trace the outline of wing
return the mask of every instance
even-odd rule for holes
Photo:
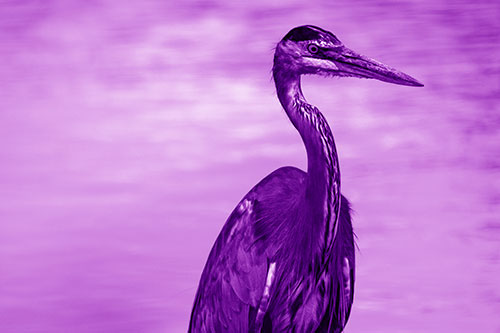
[[[212,249],[201,277],[192,312],[189,329],[190,332],[237,332],[258,331],[266,321],[264,315],[270,300],[270,290],[273,283],[275,269],[277,264],[269,261],[279,246],[279,242],[273,240],[272,236],[281,225],[287,223],[286,217],[295,203],[300,190],[303,186],[304,172],[294,167],[285,167],[274,171],[253,188],[240,202],[228,218]]]
[[[254,201],[251,191],[239,204],[230,216],[216,241],[208,259],[200,281],[192,312],[189,332],[239,332],[248,331],[252,315],[255,319],[255,311],[263,294],[267,275],[267,260],[264,254],[257,251],[257,247],[252,246],[255,241],[253,227],[255,223]]]

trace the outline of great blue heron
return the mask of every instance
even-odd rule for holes
[[[353,300],[355,273],[355,253],[349,201],[340,193],[340,176],[338,158],[333,136],[327,121],[318,109],[306,102],[300,87],[300,76],[306,74],[371,78],[402,85],[423,86],[417,80],[401,72],[347,49],[331,32],[309,25],[294,28],[279,42],[275,50],[273,72],[278,97],[290,120],[301,136],[307,151],[307,173],[295,167],[283,167],[273,172],[256,185],[240,202],[228,218],[211,251],[201,277],[194,303],[189,326],[189,332],[281,332],[285,331],[304,332],[342,332],[349,316]]]

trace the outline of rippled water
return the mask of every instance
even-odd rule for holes
[[[0,198],[0,332],[185,332],[199,277],[212,243],[234,205],[259,179],[282,165],[305,166],[305,153],[299,138],[277,102],[270,72],[274,44],[292,27],[309,22],[334,32],[347,46],[416,77],[426,85],[418,90],[370,80],[305,78],[302,86],[309,101],[323,110],[335,134],[342,169],[343,191],[353,202],[360,251],[354,310],[345,332],[500,332],[500,285],[500,107],[500,6],[493,1],[257,1],[249,2],[195,1],[178,3],[159,1],[32,1],[0,1]]]

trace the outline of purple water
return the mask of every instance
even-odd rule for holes
[[[332,31],[349,47],[414,76],[425,84],[425,88],[413,89],[371,80],[304,78],[303,87],[307,100],[321,109],[331,124],[340,156],[343,192],[353,203],[359,248],[354,308],[345,332],[500,332],[500,156],[500,79],[500,5],[492,1],[366,1],[208,2],[120,1],[32,1],[0,2],[0,310],[0,332],[185,332],[200,274],[211,247],[227,216],[245,193],[269,172],[285,164],[305,168],[305,152],[300,139],[278,104],[270,74],[274,45],[292,26],[310,23]]]

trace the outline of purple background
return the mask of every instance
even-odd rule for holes
[[[322,110],[334,131],[340,156],[344,193],[353,203],[360,250],[354,308],[346,332],[500,332],[500,112],[499,108],[500,6],[497,1],[416,0],[394,1],[85,1],[43,0],[35,1],[0,1],[0,332],[185,332],[200,273],[213,243],[228,214],[250,188],[272,170],[285,165],[305,166],[305,153],[300,140],[277,101],[270,75],[274,45],[292,26],[312,23],[335,33],[348,47],[403,71],[425,83],[425,88],[410,88],[369,80],[304,77],[303,88],[307,99]]]

